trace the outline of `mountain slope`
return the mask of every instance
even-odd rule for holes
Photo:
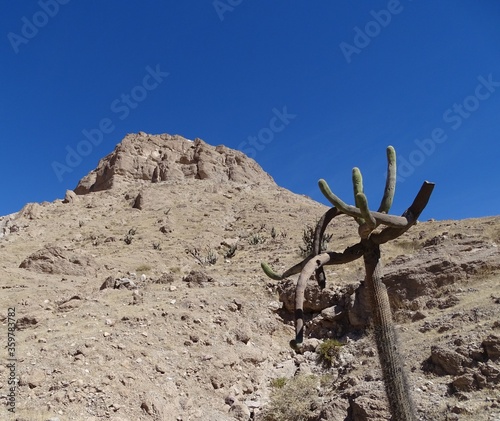
[[[308,288],[307,341],[305,354],[296,354],[287,344],[294,335],[293,312],[286,309],[293,296],[293,281],[271,282],[260,269],[260,261],[267,260],[280,272],[302,259],[298,254],[305,224],[313,224],[328,208],[309,199],[281,188],[252,160],[236,151],[168,135],[153,136],[143,134],[130,135],[79,184],[74,195],[51,203],[29,204],[5,223],[7,235],[0,238],[2,309],[15,308],[16,329],[16,374],[21,379],[16,393],[17,419],[35,421],[52,419],[67,420],[239,420],[262,419],[266,408],[275,404],[276,379],[288,378],[288,384],[310,373],[322,386],[307,386],[315,402],[308,410],[314,420],[366,420],[389,419],[371,334],[362,327],[364,302],[361,298],[362,262],[328,269],[327,290],[319,292],[312,281]],[[500,368],[494,354],[499,328],[498,259],[495,247],[500,238],[499,217],[459,221],[432,221],[421,223],[382,250],[390,292],[399,325],[402,346],[419,412],[425,420],[461,419],[499,420],[497,372]],[[328,249],[340,251],[358,241],[356,223],[341,215],[328,230],[333,236]],[[345,343],[330,368],[318,360],[317,338],[336,337]],[[438,371],[448,354],[431,348],[436,345],[446,351],[476,356],[462,358],[456,373]],[[9,370],[5,365],[0,366],[0,395],[7,404]],[[2,316],[4,333],[8,322],[5,310]]]

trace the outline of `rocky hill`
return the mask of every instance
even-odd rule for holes
[[[294,279],[272,281],[260,270],[260,261],[267,260],[278,272],[298,262],[304,229],[328,210],[325,206],[279,187],[251,158],[223,146],[213,147],[198,139],[192,142],[179,136],[131,134],[64,198],[51,203],[30,203],[17,213],[0,219],[2,338],[8,338],[8,308],[15,308],[15,374],[20,380],[15,394],[16,414],[8,412],[11,366],[0,364],[0,418],[22,421],[72,420],[83,421],[184,421],[389,420],[380,369],[370,329],[361,261],[327,269],[328,287],[321,292],[312,280],[306,291],[306,340],[303,353],[296,353],[288,344],[294,336],[293,319]],[[500,239],[500,217],[454,221],[421,222],[382,249],[384,272],[414,397],[421,420],[500,420],[500,304],[498,243]],[[349,217],[339,216],[327,232],[332,235],[328,249],[340,251],[358,241],[357,226]]]

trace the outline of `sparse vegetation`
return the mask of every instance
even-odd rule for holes
[[[205,262],[210,263],[208,264],[214,265],[217,261],[217,253],[215,250],[211,249],[209,249],[205,258]]]
[[[399,249],[406,253],[412,253],[416,252],[422,248],[422,244],[417,240],[399,239],[395,241],[394,240],[394,245]]]
[[[279,377],[271,380],[271,387],[274,389],[279,389],[284,387],[287,381],[287,378],[283,377]]]
[[[207,251],[205,256],[203,256],[202,252],[199,248],[195,247],[191,247],[186,249],[186,253],[190,254],[193,257],[203,266],[207,264],[211,264],[212,265],[216,263],[218,258],[217,253],[214,249],[209,248]]]
[[[136,268],[136,272],[139,273],[146,273],[152,270],[152,267],[150,265],[146,264],[143,264]]]
[[[313,226],[308,224],[303,231],[302,240],[303,244],[299,246],[301,256],[306,257],[313,253],[314,234],[317,223]],[[329,241],[333,238],[333,234],[324,234],[321,240],[321,252],[322,252],[327,250]]]
[[[249,239],[248,241],[250,245],[254,245],[263,244],[266,240],[267,239],[259,234],[253,234]]]
[[[271,400],[268,405],[264,410],[262,419],[265,421],[307,421],[313,418],[317,414],[317,410],[319,398],[318,393],[318,377],[309,375],[300,375],[288,380],[275,379],[280,387],[274,387],[271,396]]]
[[[335,360],[339,356],[340,349],[343,345],[342,343],[334,339],[328,339],[320,344],[318,351],[318,358],[323,364],[327,366],[331,366]]]

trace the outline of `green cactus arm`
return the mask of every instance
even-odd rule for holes
[[[364,192],[363,187],[363,181],[361,173],[359,169],[360,168],[354,167],[352,171],[352,179],[354,192],[355,204],[356,207],[360,208],[360,205],[358,201],[358,194],[362,193]],[[356,218],[356,220],[359,225],[362,225],[366,222],[361,218]]]
[[[356,207],[348,205],[335,195],[331,191],[326,181],[321,178],[318,183],[321,191],[329,201],[337,207],[339,211],[355,218],[362,217],[361,211]],[[382,224],[391,227],[405,227],[409,221],[404,217],[390,215],[378,212],[370,211],[370,213],[375,219],[377,224]]]
[[[388,146],[386,151],[387,157],[387,174],[386,183],[382,200],[380,205],[378,211],[384,213],[388,213],[392,205],[395,192],[397,167],[396,166],[396,154],[395,150],[392,146]]]
[[[314,256],[311,254],[303,260],[297,264],[291,267],[284,272],[280,275],[275,272],[270,266],[267,262],[261,262],[261,267],[267,276],[275,280],[281,280],[293,275],[300,273],[309,260]]]
[[[281,280],[284,278],[280,275],[279,275],[273,271],[273,269],[265,262],[261,262],[261,267],[266,275],[270,278],[274,280]]]
[[[363,193],[358,193],[356,197],[356,202],[363,218],[363,219],[370,228],[373,229],[376,227],[376,220],[369,210],[367,199],[365,194]]]
[[[318,182],[319,187],[324,196],[339,210],[344,213],[350,214],[351,210],[357,208],[348,205],[332,192],[327,183],[324,179],[320,179]]]
[[[360,226],[358,231],[361,238],[368,238],[372,231],[376,228],[377,224],[375,219],[369,210],[367,199],[364,193],[358,193],[356,196],[356,202],[359,209],[363,217],[362,220],[366,222],[363,222]]]

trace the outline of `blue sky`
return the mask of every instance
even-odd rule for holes
[[[399,177],[392,213],[400,214],[410,205],[424,179],[437,183],[434,194],[421,219],[457,219],[500,214],[498,163],[500,148],[500,2],[493,0],[395,0],[370,2],[257,0],[126,1],[25,0],[1,6],[0,74],[1,78],[0,125],[2,133],[1,197],[0,216],[17,211],[27,202],[52,201],[74,187],[127,133],[136,132],[179,134],[192,139],[198,137],[213,145],[221,144],[241,150],[256,160],[281,186],[324,202],[316,181],[325,177],[333,191],[352,204],[351,168],[357,165],[362,171],[369,203],[375,208],[379,203],[385,181],[385,147],[392,144],[398,153]],[[68,150],[82,152],[68,159]]]

